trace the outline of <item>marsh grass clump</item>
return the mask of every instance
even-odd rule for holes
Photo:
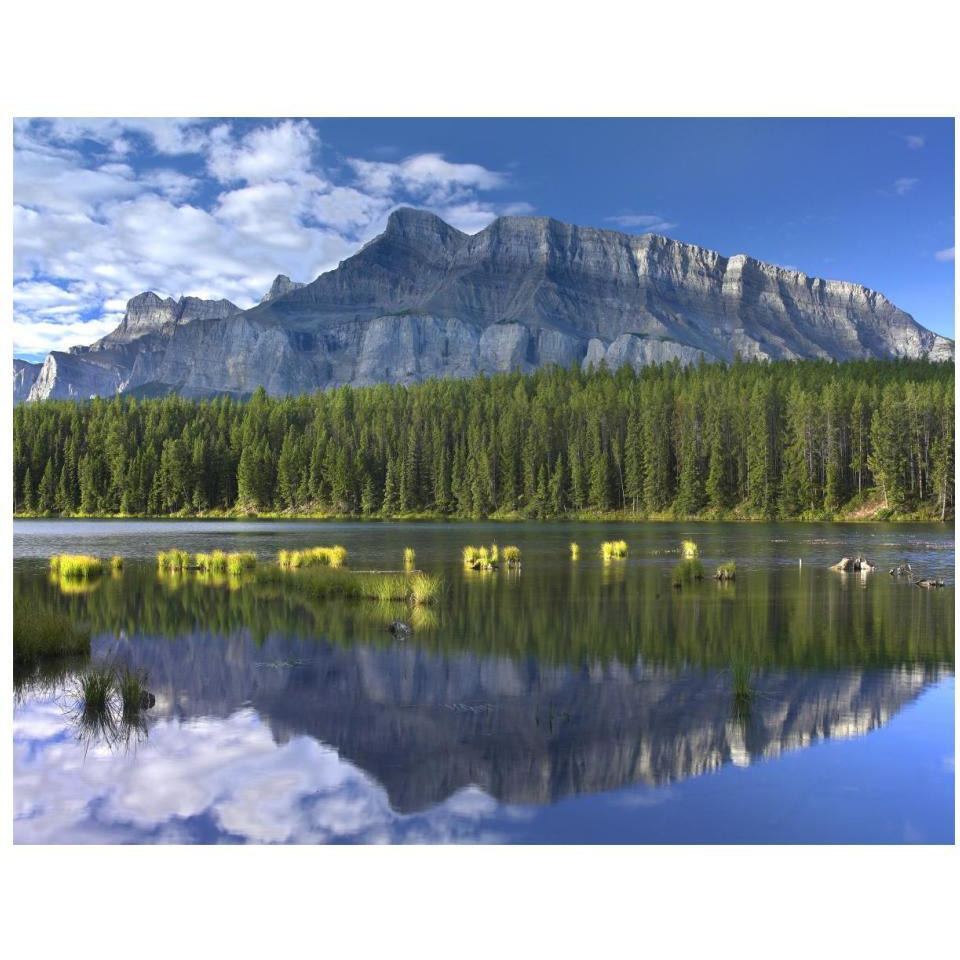
[[[442,582],[439,577],[422,573],[418,573],[408,577],[408,595],[410,602],[415,605],[423,605],[432,604],[436,599],[440,591]]]
[[[252,552],[234,552],[226,555],[226,568],[228,573],[235,576],[240,574],[256,566],[256,555]]]
[[[404,567],[408,570],[414,569],[416,560],[416,555],[414,549],[409,547],[405,547],[403,553]]]
[[[167,551],[162,551],[157,554],[157,559],[158,567],[161,571],[168,572],[174,572],[181,571],[187,568],[189,564],[189,556],[187,552],[183,550],[175,548]]]
[[[278,552],[278,566],[289,569],[298,569],[302,567],[319,566],[327,566],[333,568],[339,568],[345,564],[347,553],[346,549],[340,545],[332,547],[318,547],[297,551],[282,550]]]
[[[471,546],[465,547],[462,552],[465,566],[470,569],[486,571],[496,569],[499,563],[499,549],[495,543],[490,548],[483,546],[477,547]]]
[[[118,572],[122,571],[124,563],[123,557],[119,555],[115,555],[111,557],[110,561],[111,571]]]
[[[571,560],[578,560],[580,553],[580,548],[578,544],[572,541],[569,545]]]
[[[38,611],[32,606],[23,601],[15,601],[13,613],[13,659],[15,664],[30,664],[40,660],[73,656],[88,656],[90,652],[90,637],[89,632],[77,627],[67,615],[51,611]]]
[[[703,566],[699,559],[684,559],[674,566],[671,576],[671,585],[676,588],[691,584],[696,581],[702,580],[704,575]]]
[[[731,581],[735,579],[736,575],[736,565],[735,561],[731,560],[720,564],[717,568],[713,579],[720,581]]]
[[[146,671],[141,669],[135,669],[125,665],[115,671],[115,682],[121,705],[122,714],[125,720],[130,721],[138,717],[142,711],[150,706],[153,699],[146,686],[147,678]]]
[[[696,559],[699,555],[699,550],[697,544],[690,540],[682,540],[680,546],[680,554],[683,559]]]
[[[112,701],[116,679],[116,671],[111,663],[91,663],[78,679],[81,701],[80,708],[83,719],[94,726],[108,725],[112,726]]]
[[[103,562],[100,558],[84,555],[59,554],[50,558],[50,571],[62,579],[86,579],[98,576],[103,572]]]
[[[755,695],[755,691],[751,683],[753,672],[748,660],[737,658],[731,664],[731,673],[733,693],[733,711],[736,717],[743,719],[749,717],[751,708]]]
[[[601,544],[601,553],[604,560],[619,559],[625,558],[627,554],[627,543],[621,539],[616,541],[606,541]]]
[[[509,569],[521,566],[521,550],[516,546],[507,546],[503,548],[503,559]]]

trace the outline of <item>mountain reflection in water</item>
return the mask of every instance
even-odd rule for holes
[[[791,570],[755,571],[730,588],[708,583],[680,595],[671,593],[659,571],[563,571],[555,584],[453,576],[440,609],[424,616],[409,641],[396,641],[384,628],[397,610],[372,604],[308,603],[287,592],[251,583],[212,585],[192,576],[164,580],[150,566],[133,564],[120,580],[105,579],[95,591],[65,594],[35,569],[15,572],[17,594],[66,611],[94,628],[94,656],[112,656],[147,670],[156,700],[144,741],[125,751],[78,742],[59,686],[24,680],[15,714],[15,838],[19,841],[403,841],[440,842],[501,840],[543,808],[571,798],[649,787],[642,803],[657,803],[676,784],[727,767],[744,767],[827,740],[858,737],[884,725],[925,691],[953,675],[952,602],[887,579],[868,590],[817,570],[799,582]],[[748,663],[752,693],[746,713],[735,709],[731,664]]]

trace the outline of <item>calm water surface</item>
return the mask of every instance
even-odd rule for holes
[[[14,594],[35,609],[60,608],[93,630],[93,658],[111,657],[145,669],[157,701],[144,727],[105,739],[84,731],[75,720],[75,664],[17,679],[14,715],[14,837],[19,842],[847,842],[948,843],[954,840],[954,540],[952,527],[883,525],[653,524],[618,527],[581,524],[346,524],[275,522],[20,521],[14,524]],[[434,609],[412,611],[366,603],[309,601],[265,583],[157,575],[154,554],[162,548],[252,550],[266,563],[281,549],[336,543],[347,546],[351,568],[397,569],[405,545],[416,549],[418,568],[444,576],[445,594]],[[125,556],[122,576],[105,575],[88,591],[66,590],[49,580],[45,560],[57,551]],[[676,592],[669,586],[676,545],[685,536],[697,540],[705,565],[735,558],[738,580],[725,586],[709,580]],[[463,544],[494,542],[522,547],[522,572],[464,572],[458,557]],[[949,585],[931,592],[891,578],[885,571],[902,558]],[[841,556],[859,553],[879,562],[877,574],[847,576],[826,569]],[[604,565],[598,554],[601,540],[621,537],[629,542],[629,559]],[[746,708],[734,699],[733,670],[749,670],[753,695]],[[413,635],[399,642],[385,628],[398,615],[413,621]],[[581,545],[581,560],[569,560],[569,541]]]

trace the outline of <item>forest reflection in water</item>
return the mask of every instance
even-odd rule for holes
[[[501,802],[544,804],[567,795],[612,790],[632,783],[665,784],[732,764],[742,765],[826,738],[857,736],[881,725],[931,684],[950,673],[953,660],[952,606],[945,592],[933,594],[883,578],[874,585],[820,571],[754,570],[733,584],[704,583],[674,592],[659,568],[563,566],[536,574],[450,575],[440,604],[413,616],[413,634],[397,641],[385,626],[406,609],[372,603],[311,600],[255,577],[214,579],[196,574],[164,575],[142,562],[83,591],[66,591],[38,569],[16,571],[15,590],[34,609],[59,608],[94,632],[94,654],[145,669],[158,699],[150,723],[230,716],[252,706],[280,744],[305,734],[331,746],[382,784],[395,811],[420,811],[467,787],[478,787]],[[736,673],[745,669],[751,686],[748,709],[737,699]],[[43,677],[21,678],[20,698],[30,697]]]

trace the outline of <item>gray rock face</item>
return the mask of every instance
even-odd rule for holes
[[[193,297],[164,300],[148,291],[131,299],[121,324],[112,332],[88,347],[76,347],[67,352],[54,351],[48,355],[35,377],[26,399],[87,399],[92,396],[108,396],[139,386],[156,383],[156,373],[177,330],[189,328],[194,322],[207,319],[221,321],[240,313],[240,309],[227,300],[204,300]],[[158,388],[162,393],[169,389],[165,383]]]
[[[13,400],[15,404],[25,401],[33,384],[41,370],[42,364],[29,362],[14,357],[13,366]]]
[[[29,397],[83,395],[103,374],[86,368],[98,354],[109,358],[116,376],[101,383],[110,390],[174,390],[197,397],[221,391],[244,395],[262,385],[273,394],[379,382],[411,383],[426,378],[534,368],[547,363],[621,366],[676,361],[760,359],[907,357],[952,360],[954,343],[924,328],[880,294],[856,284],[818,279],[739,255],[732,257],[655,235],[638,236],[570,225],[546,218],[502,217],[474,236],[461,233],[430,213],[403,208],[391,215],[385,232],[337,267],[305,286],[280,275],[259,305],[242,312],[226,301],[163,300],[150,293],[132,299],[121,327],[93,346],[75,351],[79,367],[56,360],[56,369],[38,377]],[[79,376],[79,384],[63,383],[67,376]]]
[[[269,291],[261,298],[260,303],[265,303],[284,295],[294,290],[302,288],[305,284],[301,282],[292,281],[287,275],[280,274],[274,280]]]

